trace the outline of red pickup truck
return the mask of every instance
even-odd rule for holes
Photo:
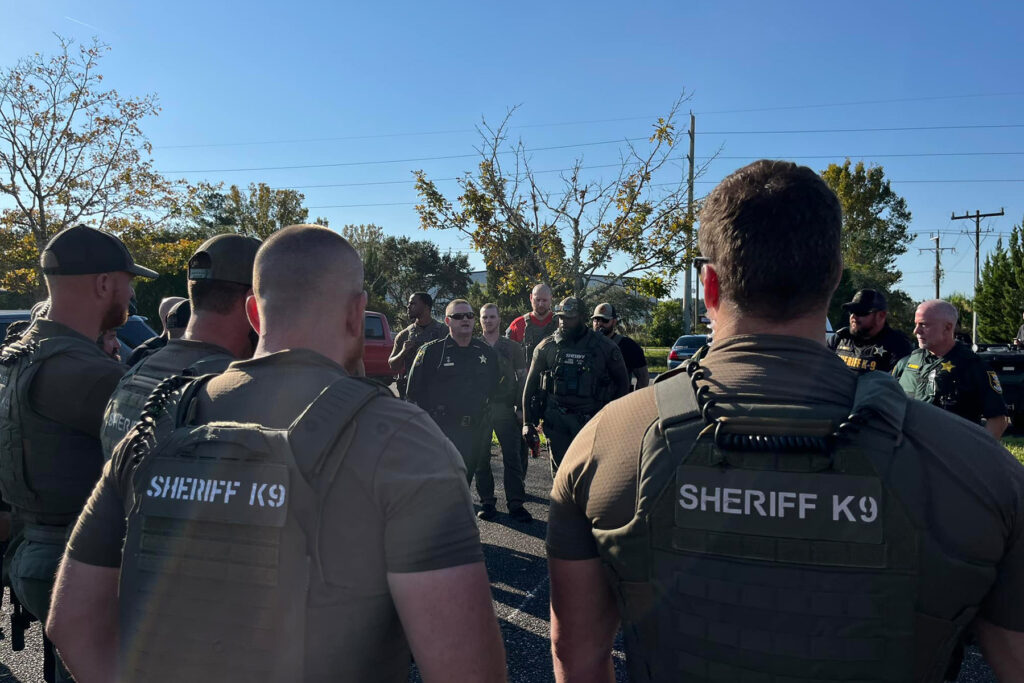
[[[393,349],[394,339],[388,320],[384,314],[372,311],[365,311],[365,329],[364,364],[366,376],[377,380],[387,385],[391,385],[395,373],[389,368],[388,361]]]

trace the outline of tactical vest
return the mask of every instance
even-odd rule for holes
[[[555,333],[558,328],[557,318],[553,315],[547,324],[542,326],[534,322],[532,313],[528,313],[523,316],[524,322],[524,334],[523,343],[526,356],[527,367],[532,361],[534,351],[541,341]]]
[[[165,346],[132,367],[119,382],[106,408],[100,435],[104,458],[109,460],[118,443],[138,421],[146,401],[158,384],[168,377],[181,374],[193,376],[223,372],[234,359],[225,353],[211,352],[210,348],[169,347]]]
[[[186,378],[171,378],[156,389],[129,446],[137,468],[132,476],[133,501],[126,512],[128,523],[120,580],[120,680],[130,683],[197,681],[282,683],[304,680],[306,622],[314,608],[319,623],[330,624],[345,618],[343,605],[310,605],[309,596],[316,594],[323,603],[326,590],[319,549],[322,503],[354,438],[356,417],[374,398],[391,394],[375,383],[345,377],[331,384],[286,430],[219,422],[191,426],[195,394],[212,376],[205,376],[183,386]],[[293,452],[320,454],[306,474],[298,469]]]
[[[548,366],[552,369],[541,376],[541,388],[560,402],[568,401],[571,405],[595,404],[599,407],[607,401],[607,388],[609,384],[606,359],[600,348],[601,339],[589,331],[583,335],[582,343],[572,346],[560,340],[555,345],[554,361]]]
[[[36,413],[29,402],[29,393],[32,382],[43,362],[55,356],[77,350],[93,353],[99,352],[96,346],[86,340],[68,336],[59,336],[46,339],[20,340],[4,347],[0,356],[0,493],[26,523],[66,526],[77,518],[100,474],[103,460],[99,442],[93,437]]]
[[[921,610],[919,585],[923,566],[941,576],[945,572],[976,588],[985,582],[984,571],[945,554],[913,525],[900,494],[887,485],[894,447],[900,439],[907,400],[887,376],[868,372],[859,380],[852,415],[836,430],[830,421],[800,419],[800,407],[758,406],[759,417],[709,419],[714,402],[683,373],[655,385],[660,421],[645,434],[640,458],[637,514],[625,528],[593,531],[619,603],[631,681],[762,681],[776,683],[863,681],[939,681],[978,607],[969,607],[951,619],[940,619]],[[862,416],[881,411],[869,424]]]

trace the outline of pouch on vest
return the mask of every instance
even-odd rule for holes
[[[872,372],[860,379],[852,414],[878,407],[885,419],[877,426],[815,420],[795,406],[754,406],[741,418],[699,419],[709,399],[696,400],[686,373],[655,385],[660,421],[643,439],[635,519],[621,529],[593,531],[618,596],[631,678],[637,681],[910,681],[941,680],[946,642],[921,636],[916,608],[921,540],[899,498],[878,471],[890,462],[901,432],[906,400],[890,377],[871,378]],[[926,670],[920,649],[943,661],[938,673]]]
[[[319,569],[320,500],[344,459],[353,430],[349,429],[357,413],[383,391],[377,386],[346,377],[331,384],[287,430],[232,423],[187,424],[190,398],[205,377],[179,391],[170,403],[177,427],[161,429],[152,451],[142,454],[133,477],[134,502],[129,513],[120,584],[121,628],[121,680],[129,682],[196,681],[303,681],[308,588]],[[293,453],[319,453],[308,473],[299,471]]]
[[[29,394],[32,381],[44,361],[55,356],[76,350],[96,352],[97,348],[85,340],[64,336],[38,340],[20,341],[3,348],[0,358],[0,490],[5,501],[18,511],[24,521],[61,526],[71,523],[78,515],[99,475],[103,463],[95,438],[40,415],[31,409]]]

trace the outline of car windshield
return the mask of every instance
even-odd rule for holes
[[[703,346],[707,343],[707,339],[706,335],[686,335],[678,338],[674,344],[674,347],[680,347],[697,349]]]

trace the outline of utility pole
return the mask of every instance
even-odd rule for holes
[[[696,296],[691,294],[693,272],[691,254],[694,245],[693,210],[694,178],[695,158],[694,154],[695,146],[695,116],[691,110],[690,115],[689,140],[689,153],[687,158],[689,163],[688,182],[687,227],[685,231],[687,255],[685,260],[683,318],[683,334],[690,334],[696,325],[696,318],[699,308]]]
[[[980,250],[980,241],[981,237],[980,222],[981,218],[1000,216],[1004,216],[1004,211],[1002,207],[998,213],[981,213],[977,209],[973,215],[968,212],[961,216],[951,213],[951,220],[974,219],[976,226],[974,238],[975,253],[974,268],[974,296],[976,296],[977,288],[980,282],[979,270]],[[977,346],[977,310],[976,306],[972,306],[974,309],[972,316],[972,344]]]
[[[955,248],[942,248],[940,245],[940,236],[937,232],[936,235],[930,238],[935,244],[935,248],[920,248],[919,253],[930,251],[935,251],[935,271],[934,275],[935,283],[935,298],[940,299],[940,285],[942,273],[941,268],[941,251],[946,250],[955,252]]]

